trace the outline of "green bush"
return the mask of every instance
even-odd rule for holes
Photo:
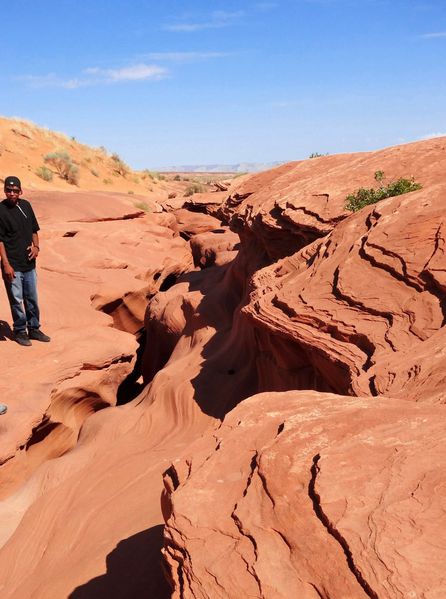
[[[79,181],[79,169],[73,162],[67,151],[55,151],[44,156],[44,162],[50,164],[54,168],[61,178],[65,179],[71,184],[77,185]]]
[[[180,174],[179,176],[178,174],[174,176],[173,180],[176,181],[180,181],[181,179]]]
[[[324,154],[318,152],[314,152],[309,155],[309,159],[311,159],[321,157],[328,155],[328,153]]]
[[[184,195],[184,197],[188,197],[193,195],[195,193],[201,193],[205,191],[205,188],[200,183],[196,182],[194,182],[186,188]]]
[[[347,195],[345,202],[345,209],[355,212],[366,206],[379,202],[381,200],[391,197],[400,195],[421,189],[422,185],[414,182],[414,179],[399,178],[398,180],[392,182],[385,186],[381,186],[377,188],[360,188],[353,194]],[[380,171],[375,172],[375,179],[381,181],[384,177],[384,173]]]
[[[48,168],[44,166],[40,166],[36,171],[36,175],[40,177],[42,179],[49,182],[53,180],[53,172]]]
[[[378,182],[380,182],[384,180],[385,179],[385,175],[383,171],[379,170],[376,170],[374,174],[374,179]]]

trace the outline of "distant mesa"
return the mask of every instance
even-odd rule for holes
[[[164,172],[188,172],[225,173],[255,173],[275,167],[285,163],[287,161],[277,161],[265,163],[247,162],[232,164],[185,165],[178,165],[158,168],[156,170]]]

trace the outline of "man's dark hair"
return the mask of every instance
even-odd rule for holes
[[[7,187],[17,187],[21,190],[21,183],[19,178],[15,176],[7,176],[5,180],[4,185],[5,189]]]

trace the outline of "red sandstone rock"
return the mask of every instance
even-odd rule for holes
[[[185,209],[175,210],[174,214],[177,220],[177,226],[178,230],[182,235],[183,237],[188,239],[194,235],[218,229],[221,227],[220,221],[214,217],[209,215],[197,212],[191,212]]]
[[[39,275],[43,321],[53,343],[25,349],[35,365],[32,379],[23,377],[23,349],[6,339],[1,345],[7,374],[2,380],[2,399],[12,407],[0,420],[0,455],[8,460],[0,469],[3,494],[0,506],[0,590],[2,598],[109,597],[118,592],[164,599],[169,593],[160,570],[162,473],[172,464],[182,484],[171,496],[174,510],[169,529],[169,560],[182,559],[177,576],[202,598],[259,596],[259,581],[268,597],[298,585],[302,597],[314,597],[407,596],[441,597],[445,590],[442,578],[442,405],[416,405],[414,401],[443,404],[443,226],[445,141],[437,139],[369,154],[327,157],[288,165],[254,177],[235,180],[222,211],[241,235],[241,249],[232,262],[193,272],[190,244],[182,239],[222,228],[218,219],[182,210],[174,214],[135,212],[132,198],[74,194],[31,197],[43,227]],[[373,182],[373,173],[380,168],[390,178],[413,175],[424,189],[351,215],[343,210],[344,195]],[[134,372],[136,341],[128,332],[141,326],[146,301],[147,340],[142,367],[145,381],[134,380],[130,404],[111,409],[126,378],[140,375]],[[261,391],[307,388],[368,396],[365,400],[305,392],[278,397],[250,397]],[[324,527],[324,516],[347,542],[348,549]],[[243,399],[242,403],[217,431],[218,422]],[[310,494],[323,511],[319,515],[311,507]],[[1,313],[8,315],[6,299],[0,296]],[[370,397],[382,393],[409,401]],[[218,451],[213,451],[220,435],[226,439]],[[169,515],[172,505],[164,498],[164,513]],[[262,486],[262,474],[275,506]],[[353,563],[346,561],[345,552],[351,551]],[[249,534],[257,544],[257,558]]]
[[[442,182],[446,163],[446,143],[444,137],[367,153],[336,155],[286,164],[235,183],[235,187],[221,211],[224,219],[229,220],[233,228],[251,243],[253,236],[271,260],[294,253],[312,241],[329,233],[338,223],[349,215],[344,209],[345,197],[360,187],[375,187],[374,173],[378,170],[384,171],[387,182],[402,177],[413,177],[427,189]]]
[[[187,209],[196,212],[202,212],[214,216],[218,216],[219,211],[223,201],[227,199],[228,195],[227,190],[227,186],[222,186],[224,189],[218,191],[203,193],[197,193],[185,200],[183,206]]]
[[[428,273],[437,267],[444,243],[442,236],[446,214],[443,207],[446,196],[446,188],[437,186],[383,201],[352,216],[339,225],[328,237],[307,247],[300,252],[256,273],[249,304],[243,310],[259,332],[258,337],[270,348],[270,356],[280,370],[282,388],[313,388],[357,395],[382,393],[417,400],[439,392],[443,357],[433,347],[443,346],[444,328],[443,293],[440,281],[441,271],[434,276]],[[432,337],[436,338],[430,345],[430,365],[426,362],[424,345]],[[438,371],[434,378],[427,376],[426,369]]]
[[[204,268],[215,265],[221,265],[233,259],[239,247],[239,236],[225,228],[220,228],[209,232],[196,235],[191,239],[190,244],[195,265]]]
[[[440,408],[424,407],[397,400],[352,398],[311,392],[289,392],[284,394],[262,394],[242,402],[215,431],[188,448],[184,461],[170,466],[165,475],[164,512],[167,518],[164,555],[170,567],[174,597],[210,598],[262,597],[266,599],[310,598],[421,597],[442,598],[446,591],[444,569],[446,528],[443,508],[446,458],[443,441],[446,413]]]

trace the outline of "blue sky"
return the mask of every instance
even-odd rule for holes
[[[80,141],[116,152],[134,168],[151,168],[177,164],[198,164],[275,161],[301,159],[316,151],[333,153],[367,150],[446,133],[446,0],[342,0],[200,1],[96,0],[90,3],[78,0],[1,0],[3,26],[2,47],[0,55],[0,115],[19,116],[75,137]]]

